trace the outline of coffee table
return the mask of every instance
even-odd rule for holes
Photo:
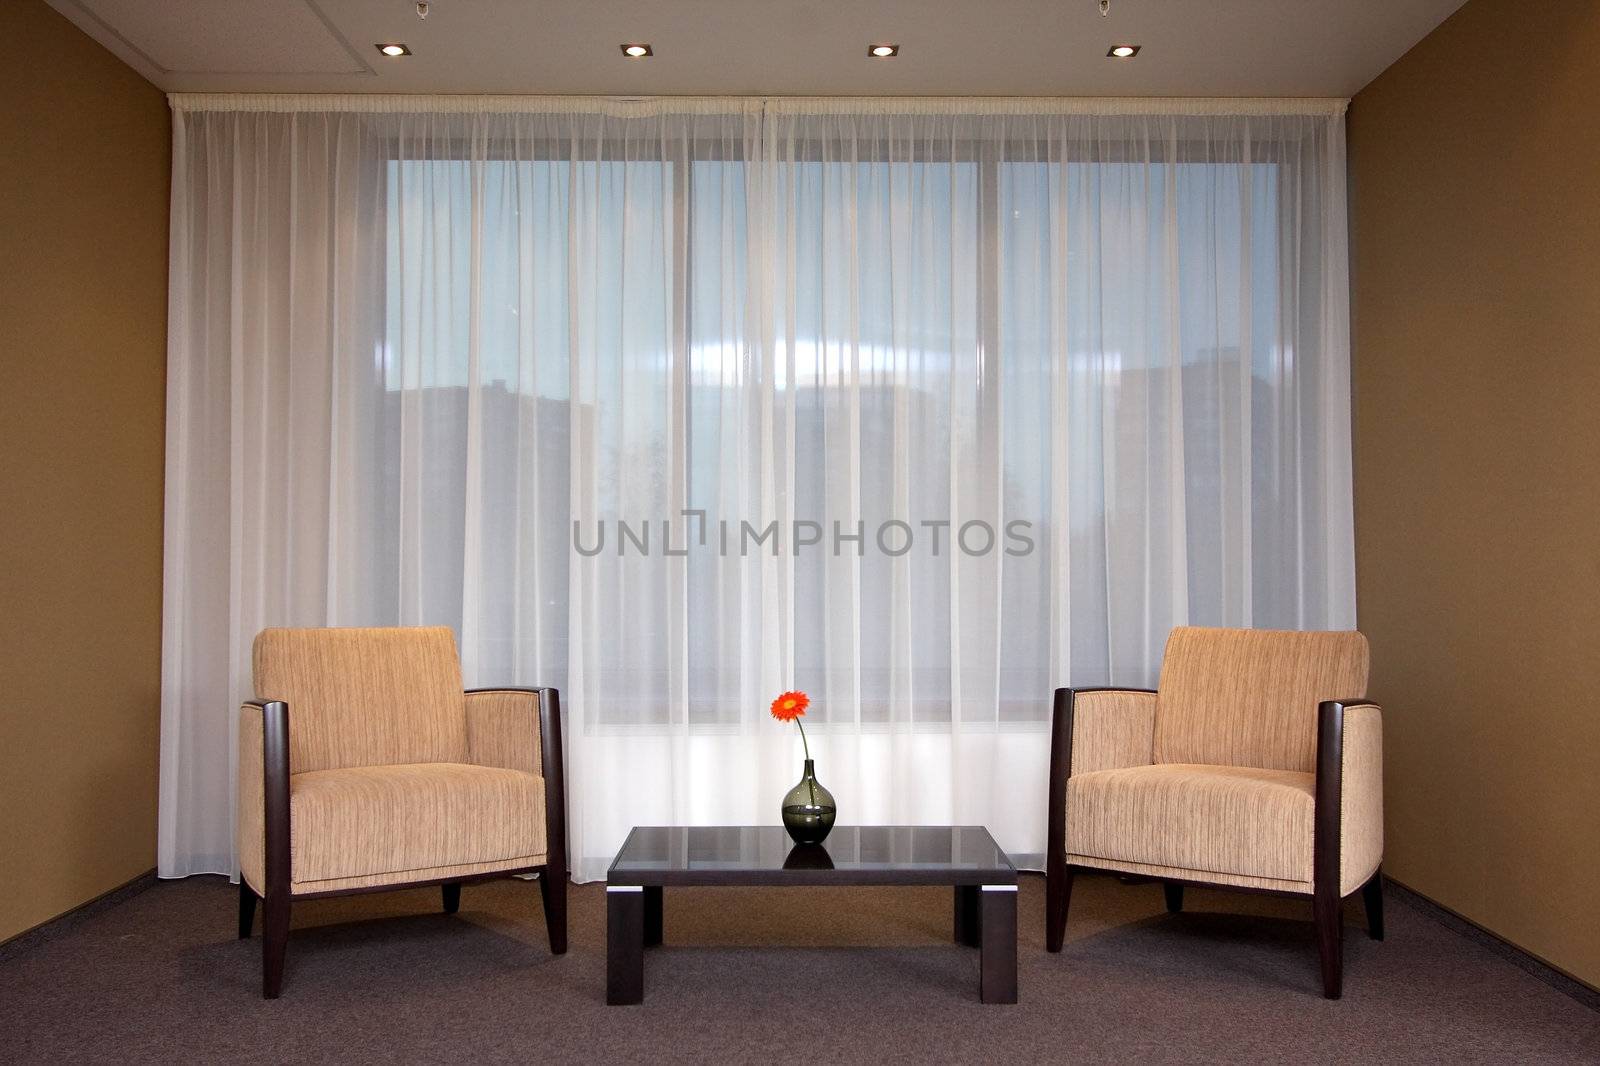
[[[607,1003],[617,1005],[642,1003],[644,947],[662,944],[664,928],[663,888],[685,886],[952,886],[953,925],[955,942],[980,949],[980,1000],[985,1003],[1017,1002],[1017,871],[986,829],[978,826],[942,827],[837,826],[822,845],[795,845],[779,826],[739,826],[735,827],[636,827],[631,831],[607,874]]]

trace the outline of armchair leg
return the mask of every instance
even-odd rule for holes
[[[251,936],[258,897],[241,876],[239,885],[238,928],[238,939],[247,939]]]
[[[564,871],[553,871],[547,866],[540,874],[539,880],[551,953],[557,955],[565,954],[567,950],[567,879]]]
[[[274,891],[270,886],[264,901],[263,932],[263,998],[277,999],[281,991],[290,920],[290,898],[287,892],[282,890]]]
[[[1166,907],[1169,913],[1179,913],[1183,910],[1184,892],[1185,887],[1182,883],[1168,882],[1163,882],[1163,889]]]
[[[1330,891],[1319,888],[1313,896],[1313,915],[1317,933],[1320,965],[1324,996],[1329,999],[1339,999],[1342,993],[1342,912],[1341,901],[1336,888]]]
[[[450,914],[458,913],[462,885],[457,881],[456,883],[446,883],[441,886],[443,909],[445,913]]]
[[[1363,902],[1367,920],[1370,939],[1380,941],[1384,939],[1383,894],[1383,877],[1380,866],[1362,889]]]
[[[1066,922],[1069,906],[1074,873],[1071,866],[1062,864],[1053,866],[1047,874],[1046,921],[1046,947],[1048,952],[1058,952],[1062,950]]]

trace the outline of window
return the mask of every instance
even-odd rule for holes
[[[597,720],[629,725],[671,722],[667,693],[682,692],[689,724],[714,729],[736,725],[748,709],[749,632],[725,622],[740,615],[757,575],[744,557],[715,550],[717,521],[756,520],[760,479],[773,478],[771,513],[818,523],[823,543],[793,556],[784,622],[795,673],[851,695],[815,705],[812,722],[928,727],[1043,722],[1053,660],[1050,582],[1103,591],[1071,607],[1092,655],[1118,628],[1113,588],[1144,584],[1143,558],[1177,540],[1191,562],[1182,592],[1195,622],[1235,619],[1249,595],[1258,618],[1276,612],[1279,593],[1248,580],[1257,547],[1291,534],[1273,497],[1284,471],[1277,436],[1294,403],[1283,382],[1294,355],[1281,320],[1281,164],[1122,160],[1063,162],[1059,145],[954,143],[927,158],[865,157],[818,141],[756,175],[736,152],[665,149],[651,158],[610,158],[598,141],[589,156],[567,143],[536,159],[391,159],[387,173],[387,328],[380,362],[391,428],[407,419],[437,419],[452,446],[428,453],[420,496],[454,517],[469,442],[446,430],[479,405],[482,493],[537,493],[548,591],[539,610],[565,620],[572,575],[553,544],[572,523],[572,432],[585,434],[605,475],[585,482],[592,517],[649,528],[655,557],[612,562],[639,608],[614,615],[629,656],[597,666],[608,687]],[[517,573],[525,512],[486,508],[481,562],[493,573]],[[726,459],[763,430],[777,433],[774,470],[752,471]],[[1181,458],[1178,513],[1162,515],[1174,487],[1146,469],[1151,449]],[[987,522],[997,548],[970,556],[956,538],[968,519]],[[911,551],[877,551],[873,533],[895,519],[910,526]],[[518,590],[494,585],[486,609],[513,633]],[[661,558],[663,518],[678,546],[712,531],[681,563]],[[680,648],[660,641],[662,611],[686,616]],[[868,542],[833,553],[834,523]],[[967,649],[959,676],[951,667],[953,640]],[[707,527],[676,519],[686,509],[707,515]],[[1009,606],[990,625],[995,588]],[[626,552],[614,525],[606,557]]]

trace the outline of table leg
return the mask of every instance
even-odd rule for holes
[[[1018,887],[1012,885],[983,885],[980,894],[981,923],[980,974],[980,998],[983,1003],[1016,1003],[1018,998],[1016,913]]]
[[[607,910],[607,1004],[620,1005],[643,1003],[643,966],[645,890],[642,886],[608,886],[606,890]]]
[[[978,947],[981,943],[980,901],[980,888],[976,885],[957,885],[954,889],[954,939],[957,943],[971,947]]]
[[[658,946],[663,942],[664,925],[663,890],[661,886],[645,886],[643,896],[643,943],[645,947]]]

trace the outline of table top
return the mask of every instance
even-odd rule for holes
[[[731,826],[723,827],[636,827],[631,831],[608,872],[608,884],[628,886],[705,885],[955,885],[1016,884],[1016,870],[984,826],[836,826],[821,845],[795,845],[781,826]]]

